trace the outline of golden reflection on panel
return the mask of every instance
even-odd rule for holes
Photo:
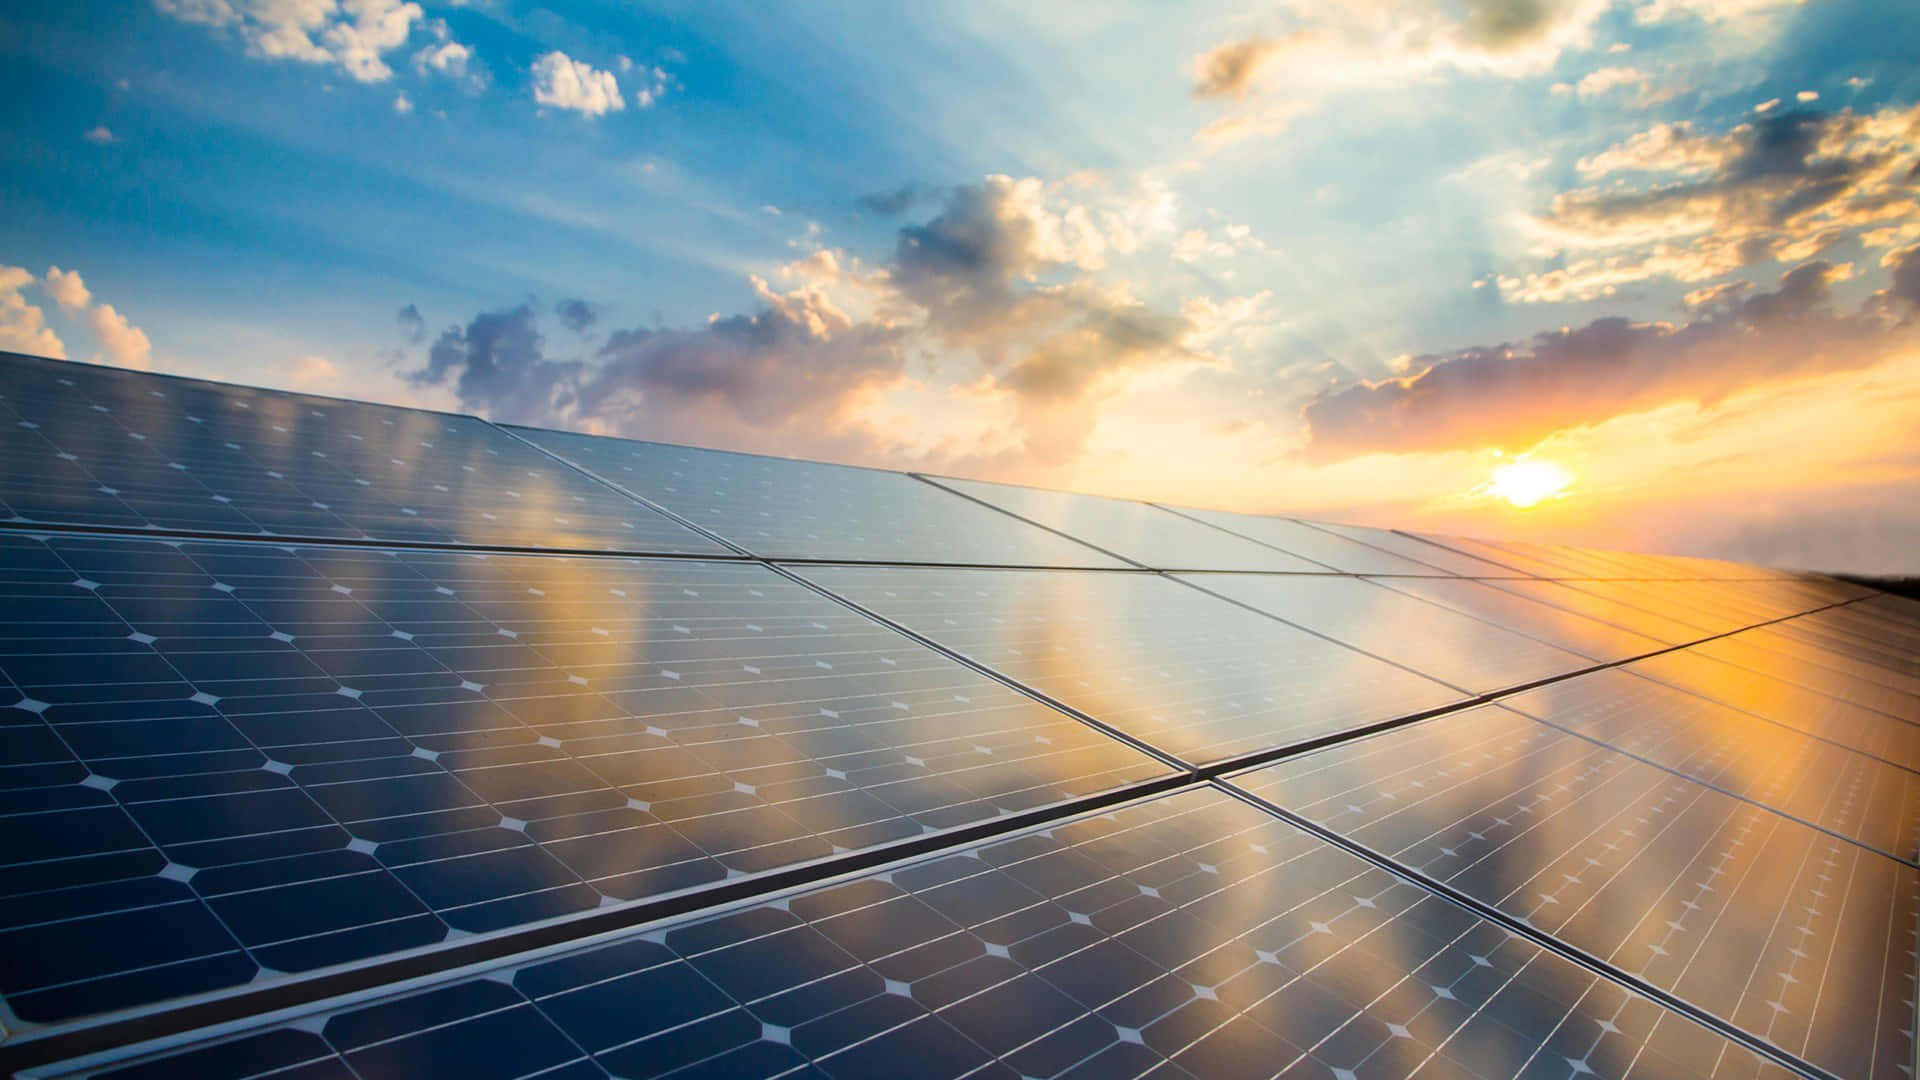
[[[1912,1059],[1910,983],[1905,963],[1891,963],[1912,948],[1920,899],[1914,868],[1662,770],[1497,707],[1482,707],[1317,752],[1235,778],[1234,783],[1482,900],[1842,1076],[1892,1077]]]
[[[1914,860],[1920,827],[1920,774],[1621,670],[1613,668],[1502,699],[1504,705],[1855,840],[1901,859]]]
[[[1460,701],[1462,693],[1156,575],[1046,571],[929,570],[898,568],[803,567],[800,572],[837,592],[1146,742],[1198,765]]]

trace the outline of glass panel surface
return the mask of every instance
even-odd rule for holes
[[[1893,1080],[1914,1058],[1911,954],[1920,899],[1912,867],[1640,761],[1494,706],[1484,706],[1302,756],[1234,779],[1233,783],[1467,893],[1840,1076]]]
[[[1695,653],[1689,649],[1634,662],[1624,669],[1733,706],[1773,721],[1912,769],[1920,769],[1920,725],[1855,705]]]
[[[1920,829],[1920,774],[1618,669],[1606,669],[1502,699],[1504,705],[1852,839],[1909,862],[1916,858],[1916,831]]]
[[[802,573],[847,598],[1191,764],[1211,763],[1461,701],[1460,692],[1156,575],[1092,572],[806,567]]]
[[[1349,577],[1196,574],[1182,576],[1205,588],[1344,643],[1474,693],[1485,693],[1589,667],[1592,660],[1370,582]]]
[[[939,483],[1148,567],[1168,569],[1208,569],[1325,572],[1324,566],[1141,502],[942,477]]]
[[[1905,719],[1920,723],[1920,680],[1906,679],[1904,690],[1889,684],[1900,676],[1852,660],[1835,652],[1772,634],[1763,628],[1695,645],[1692,651],[1753,671],[1773,676],[1836,698]]]
[[[1280,517],[1242,514],[1221,511],[1178,508],[1179,512],[1343,572],[1388,575],[1433,575],[1440,572],[1435,567],[1325,531],[1312,525]]]
[[[1217,791],[1201,789],[710,918],[681,922],[540,962],[500,967],[483,976],[167,1055],[103,1075],[125,1080],[186,1073],[215,1080],[245,1076],[247,1059],[367,1080],[424,1075],[659,1076],[811,1076],[847,1080],[884,1077],[1237,1078],[1671,1076],[1785,1077],[1790,1074],[1719,1035]]]
[[[1390,530],[1315,521],[1310,521],[1311,525],[1400,555],[1414,561],[1439,568],[1465,577],[1499,577],[1528,576],[1517,570],[1470,556],[1422,539]]]
[[[1085,546],[902,473],[528,428],[513,428],[519,435],[764,557],[1044,566],[1118,567],[1122,563]]]
[[[14,1014],[32,1023],[58,1020],[491,931],[901,840],[1168,774],[1167,766],[755,564],[104,539],[0,537],[0,740],[0,988]]]
[[[1597,660],[1610,662],[1659,650],[1667,646],[1658,640],[1541,603],[1473,581],[1427,578],[1416,579],[1392,578],[1377,583]]]
[[[724,548],[477,419],[0,354],[0,520],[260,535],[560,548],[724,554]]]
[[[1666,645],[1683,644],[1706,637],[1709,631],[1598,593],[1559,582],[1519,579],[1486,581],[1488,586],[1608,623],[1660,641]]]

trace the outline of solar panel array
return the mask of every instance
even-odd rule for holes
[[[374,1077],[805,1076],[1261,1077],[1912,1076],[1920,883],[1920,603],[1825,577],[1703,560],[1426,536],[496,425],[482,420],[0,354],[0,1066],[16,1076]]]

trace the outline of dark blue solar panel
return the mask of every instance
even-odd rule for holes
[[[1124,564],[1093,549],[902,473],[517,427],[515,432],[564,458],[653,501],[763,557],[1015,565],[1118,567]]]
[[[1914,1060],[1912,954],[1920,908],[1920,884],[1914,867],[1615,751],[1488,705],[1327,749],[1233,778],[1234,784],[1459,890],[1841,1077],[1895,1078]]]
[[[0,536],[0,747],[0,993],[26,1021],[61,1019],[492,931],[954,828],[1168,773],[1166,766],[754,564],[55,537]]]
[[[0,521],[301,537],[720,554],[726,549],[477,419],[0,354]]]
[[[1463,693],[1157,575],[1134,573],[846,567],[806,567],[804,574],[864,606],[1143,741],[1195,764],[1219,762],[1458,702]]]
[[[213,1045],[180,1049],[100,1074],[122,1080],[186,1074],[220,1080],[297,1067],[303,1076],[414,1077],[620,1076],[1013,1077],[1543,1077],[1790,1076],[1744,1047],[1216,790],[1194,790],[723,914],[665,925],[553,958],[521,961],[393,1000],[336,1009]]]

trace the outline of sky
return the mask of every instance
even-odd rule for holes
[[[1359,524],[1711,556],[1836,571],[1920,574],[1920,65],[1920,23],[1904,0],[1349,0],[1343,4],[661,3],[380,0],[25,0],[0,8],[0,349],[482,415],[503,421]]]

